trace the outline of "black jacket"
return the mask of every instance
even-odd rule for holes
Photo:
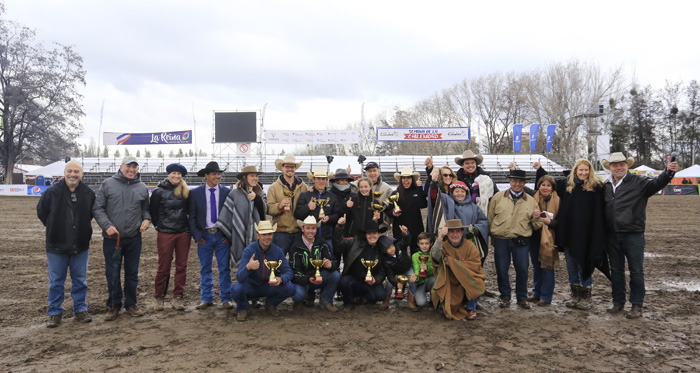
[[[609,231],[616,232],[632,233],[645,231],[646,213],[646,207],[648,198],[655,194],[668,184],[672,179],[675,173],[665,169],[660,175],[653,179],[628,172],[614,193],[611,177],[604,184],[604,195],[606,210],[606,223]]]
[[[424,231],[423,219],[421,209],[427,208],[427,194],[429,191],[414,185],[406,190],[400,185],[393,194],[399,194],[398,204],[402,211],[400,216],[394,217],[392,231],[394,237],[401,237],[400,225],[406,226],[413,237],[411,239],[411,252],[415,252],[418,248],[416,238],[419,233]],[[393,215],[393,204],[386,209],[392,217]]]
[[[74,191],[77,201],[73,204],[70,190],[63,179],[58,184],[47,189],[42,195],[37,205],[37,216],[46,228],[46,251],[52,253],[59,253],[72,254],[88,250],[93,231],[91,222],[93,217],[92,210],[95,200],[95,193],[91,188],[80,182]]]
[[[364,196],[358,193],[352,195],[353,206],[347,210],[346,219],[346,236],[351,237],[364,232],[367,224],[372,220],[375,211],[370,207],[373,200],[373,196]],[[379,224],[383,221],[384,212],[380,212]]]
[[[400,239],[393,240],[386,236],[379,237],[382,242],[381,247],[384,260],[384,270],[386,279],[396,288],[397,283],[396,276],[406,273],[412,266],[412,260],[409,251],[411,236],[410,232],[406,235],[402,235]],[[395,256],[389,255],[387,254],[387,250],[393,243],[395,247]]]
[[[158,232],[173,234],[187,232],[189,227],[188,213],[189,209],[189,200],[182,197],[175,197],[174,192],[175,187],[167,178],[158,184],[157,188],[153,190],[150,201],[149,210],[152,220],[152,224]]]
[[[301,285],[309,285],[309,279],[315,275],[316,270],[314,266],[310,263],[310,259],[326,259],[330,260],[332,264],[330,269],[321,268],[322,271],[334,271],[338,269],[338,264],[330,248],[325,240],[317,235],[310,251],[304,243],[301,234],[297,234],[289,252],[290,263],[293,274],[292,282]]]
[[[343,259],[343,269],[341,275],[345,276],[351,274],[350,269],[352,265],[361,255],[368,243],[363,234],[348,238],[343,235],[344,226],[338,226],[334,233],[333,242],[333,246],[334,252],[338,255],[342,255]],[[377,284],[381,284],[385,278],[382,250],[382,241],[378,241],[375,246],[376,252],[377,265],[372,268],[371,272]]]
[[[343,216],[343,214],[347,213],[348,208],[346,202],[352,197],[354,202],[356,195],[351,190],[349,184],[347,189],[342,191],[333,186],[330,188],[330,192],[334,194],[337,197],[339,210],[338,213],[339,218]]]
[[[338,220],[343,215],[339,215],[340,208],[338,200],[335,194],[334,194],[327,189],[320,193],[320,199],[330,198],[330,201],[323,208],[325,215],[329,217],[328,223],[322,223],[319,229],[321,237],[326,240],[331,240],[333,236],[332,234],[333,228]],[[295,218],[302,221],[309,216],[314,216],[318,222],[319,218],[320,207],[317,205],[313,211],[309,209],[308,204],[312,199],[314,197],[319,198],[319,193],[314,189],[313,193],[307,191],[300,194],[294,214]]]

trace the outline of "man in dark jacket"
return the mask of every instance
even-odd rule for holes
[[[127,313],[134,317],[143,316],[143,311],[136,306],[137,300],[138,273],[142,246],[141,233],[147,230],[150,226],[151,217],[149,211],[149,196],[148,189],[144,183],[140,181],[139,166],[136,157],[127,156],[123,158],[119,171],[110,178],[104,181],[97,192],[93,212],[95,219],[103,231],[103,252],[105,259],[105,269],[109,293],[106,304],[110,310],[104,320],[111,321],[117,318],[121,309],[123,296],[125,296],[124,306]],[[124,265],[124,287],[123,292],[120,277],[122,257]],[[117,251],[117,243],[120,239],[121,249]]]
[[[470,195],[476,194],[479,195],[479,191],[474,189],[475,180],[478,176],[483,175],[490,176],[490,173],[489,173],[479,166],[483,161],[483,156],[474,154],[471,150],[466,150],[461,157],[456,157],[454,162],[462,168],[457,171],[457,179],[464,182],[470,188]],[[498,194],[498,189],[495,183],[493,183],[493,195]]]
[[[313,181],[313,191],[304,191],[299,197],[294,215],[297,220],[303,220],[312,215],[316,220],[321,222],[318,234],[332,247],[333,230],[339,217],[340,206],[336,195],[330,192],[326,187],[329,176],[332,178],[334,173],[328,175],[324,167],[317,167],[313,174],[308,172],[307,177]],[[315,201],[328,199],[327,205],[319,206]],[[319,216],[322,209],[325,216]]]
[[[327,243],[316,234],[319,224],[313,216],[309,216],[303,221],[296,221],[302,230],[302,235],[296,237],[289,253],[291,267],[294,276],[292,280],[296,291],[292,297],[295,304],[306,301],[307,306],[313,306],[315,298],[315,289],[321,290],[320,302],[321,307],[330,312],[337,312],[338,310],[333,304],[333,299],[341,274],[337,271],[338,263]],[[324,260],[320,271],[321,277],[320,281],[315,278],[316,270],[312,264],[311,260]]]
[[[95,193],[87,186],[81,182],[83,175],[82,167],[79,162],[71,161],[66,164],[64,171],[64,178],[58,184],[47,189],[42,195],[37,206],[37,215],[46,228],[46,249],[49,275],[48,310],[49,319],[47,323],[47,327],[57,327],[61,322],[64,309],[62,305],[65,291],[64,284],[69,267],[72,284],[71,295],[73,302],[73,310],[76,320],[89,323],[92,319],[88,312],[88,306],[86,302],[87,287],[86,276],[87,272],[89,243],[92,235],[92,209],[95,199]]]
[[[627,158],[620,152],[612,153],[609,161],[603,160],[604,167],[609,169],[611,174],[604,183],[604,194],[606,209],[606,223],[608,230],[608,252],[610,261],[612,294],[612,307],[607,310],[611,313],[618,313],[623,311],[626,300],[625,277],[625,260],[627,260],[630,273],[630,294],[629,299],[632,306],[631,310],[625,317],[632,319],[641,317],[645,291],[643,267],[643,261],[645,241],[644,235],[646,215],[646,207],[648,198],[655,194],[669,183],[678,169],[677,163],[669,156],[667,162],[667,169],[654,179],[644,176],[630,173],[629,168],[635,163],[632,157]]]

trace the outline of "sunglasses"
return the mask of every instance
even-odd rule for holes
[[[448,177],[452,178],[454,176],[451,174],[442,174],[443,177]]]

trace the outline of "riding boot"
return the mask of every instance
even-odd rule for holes
[[[589,286],[585,287],[581,287],[580,290],[580,298],[576,305],[576,308],[582,310],[589,310],[592,308],[592,304],[591,300],[592,296],[592,288]]]
[[[416,305],[415,301],[415,297],[412,293],[408,292],[407,299],[407,305],[409,309],[415,312],[420,311],[420,308]]]
[[[572,284],[570,285],[571,289],[571,298],[565,302],[565,305],[570,308],[576,308],[577,303],[580,301],[581,293],[581,288],[582,288],[581,284]]]
[[[380,306],[378,307],[382,310],[387,310],[389,307],[391,297],[392,293],[390,292],[388,292],[384,300]]]

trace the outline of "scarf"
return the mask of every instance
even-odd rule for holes
[[[552,269],[559,264],[559,259],[557,247],[556,247],[554,238],[555,232],[550,230],[547,225],[543,224],[541,231],[540,242],[539,258],[542,268],[548,269]],[[538,190],[534,196],[534,198],[538,206],[540,211],[547,211],[553,214],[555,219],[557,216],[560,200],[555,190],[552,192],[549,197],[543,197]]]
[[[254,206],[254,202],[249,199],[247,193],[243,190],[237,188],[229,193],[222,208],[216,224],[225,236],[230,238],[231,243],[230,256],[232,268],[236,268],[242,254],[244,248],[256,240],[254,224],[257,224],[260,220],[257,210]]]

